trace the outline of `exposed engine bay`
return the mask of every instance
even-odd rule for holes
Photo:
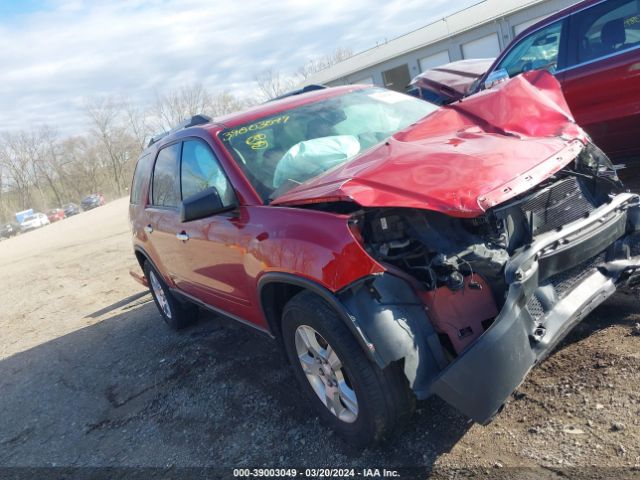
[[[458,218],[424,210],[400,208],[386,208],[362,210],[354,214],[353,221],[362,235],[364,245],[368,253],[391,270],[411,281],[421,299],[446,351],[454,357],[459,354],[487,329],[503,307],[509,287],[505,277],[505,266],[510,259],[544,233],[561,230],[567,224],[589,216],[592,211],[608,202],[611,195],[622,191],[622,187],[608,158],[595,146],[587,145],[573,164],[560,171],[524,194],[489,210],[482,216],[470,219]],[[543,312],[545,300],[544,288],[540,287],[533,308]],[[566,264],[566,270],[579,266]]]

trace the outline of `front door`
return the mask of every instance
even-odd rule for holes
[[[247,307],[250,303],[249,286],[247,275],[244,266],[244,256],[242,222],[238,221],[242,210],[240,206],[229,211],[198,220],[181,223],[175,233],[182,235],[176,279],[179,288],[185,292],[212,306],[245,319]],[[233,189],[212,150],[203,140],[190,139],[183,142],[181,169],[181,184],[182,198],[185,199],[210,187],[216,187],[223,204],[230,207],[237,204]]]

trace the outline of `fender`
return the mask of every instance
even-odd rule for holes
[[[404,371],[408,381],[418,398],[425,398],[429,396],[431,383],[446,366],[447,362],[436,332],[426,314],[425,308],[407,282],[387,272],[365,277],[342,289],[335,294],[315,282],[287,273],[270,272],[263,275],[258,282],[258,288],[261,308],[267,318],[262,292],[265,286],[274,282],[287,284],[310,290],[325,300],[335,311],[353,334],[370,360],[376,363],[381,369],[396,361],[404,360]],[[276,332],[275,325],[270,325],[271,331]]]

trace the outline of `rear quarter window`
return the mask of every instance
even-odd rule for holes
[[[130,203],[136,205],[146,203],[144,196],[145,186],[147,184],[150,174],[150,170],[152,159],[152,155],[148,154],[141,157],[138,161],[135,170],[132,183],[130,198]]]

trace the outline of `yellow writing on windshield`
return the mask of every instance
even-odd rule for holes
[[[291,118],[287,115],[283,115],[272,119],[260,121],[255,123],[248,126],[244,126],[233,130],[227,131],[223,133],[223,138],[225,141],[229,141],[235,137],[244,135],[253,132],[258,131],[271,126],[278,124],[284,124]]]
[[[635,15],[635,16],[628,18],[624,21],[625,28],[626,27],[627,27],[640,23],[640,15]]]
[[[245,139],[245,143],[250,146],[251,149],[256,150],[264,149],[268,147],[268,142],[265,134],[255,134]]]

